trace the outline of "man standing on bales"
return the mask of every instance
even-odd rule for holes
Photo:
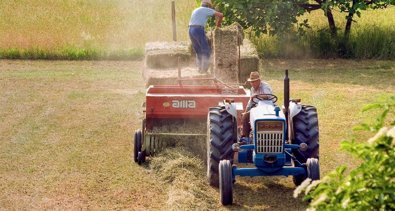
[[[192,13],[191,18],[189,24],[189,35],[194,49],[196,53],[196,62],[199,69],[199,73],[205,73],[208,71],[211,51],[206,35],[205,30],[205,26],[207,22],[208,17],[212,17],[212,16],[216,17],[216,27],[220,27],[222,22],[223,14],[213,9],[212,6],[211,0],[202,0],[201,7],[195,9]]]

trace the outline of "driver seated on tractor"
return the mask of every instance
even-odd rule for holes
[[[261,80],[259,72],[254,71],[250,73],[250,77],[246,80],[249,82],[251,86],[251,96],[246,108],[246,111],[243,113],[242,118],[242,125],[243,127],[241,133],[241,137],[249,137],[250,131],[251,133],[250,116],[250,110],[253,106],[255,104],[252,99],[258,95],[263,95],[258,99],[267,100],[271,100],[270,96],[266,96],[265,94],[272,95],[272,89],[269,84]]]

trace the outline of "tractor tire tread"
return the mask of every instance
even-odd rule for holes
[[[212,186],[219,187],[219,162],[224,159],[230,160],[231,163],[233,163],[233,155],[232,144],[236,142],[237,136],[236,131],[234,127],[236,127],[234,119],[224,108],[224,106],[218,106],[220,107],[210,108],[208,116],[208,129],[207,144],[208,148],[207,157],[207,175],[209,183]]]
[[[300,162],[305,163],[308,158],[319,158],[319,131],[317,110],[314,106],[306,105],[302,105],[302,109],[297,115],[293,117],[294,138],[292,141],[293,144],[298,144],[305,143],[308,145],[308,149],[306,151],[294,150],[294,154]]]

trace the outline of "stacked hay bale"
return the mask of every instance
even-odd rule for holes
[[[243,83],[244,82],[246,81],[250,74],[250,72],[257,71],[259,71],[259,60],[258,53],[256,49],[253,45],[250,40],[246,39],[243,40],[243,45],[240,46],[240,66],[239,81]]]
[[[257,51],[250,41],[248,39],[244,39],[242,27],[238,23],[222,28],[218,28],[214,30],[213,41],[213,55],[214,71],[217,78],[223,81],[230,83],[244,83],[252,71],[259,71],[259,59]]]
[[[233,83],[238,82],[238,76],[239,54],[238,47],[241,43],[240,36],[242,36],[242,32],[237,25],[233,25],[222,28],[217,28],[214,30],[213,41],[213,56],[214,74],[218,79],[228,83]]]
[[[204,77],[198,73],[197,69],[189,67],[192,60],[190,42],[183,42],[151,42],[146,44],[145,49],[145,67],[143,73],[143,77],[146,83],[146,86],[153,85],[173,85],[178,83],[177,79],[178,77],[178,68],[181,68],[182,77],[190,77],[195,78]],[[189,84],[199,83],[197,82],[191,82]]]

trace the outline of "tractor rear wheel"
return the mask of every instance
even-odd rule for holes
[[[138,162],[138,154],[141,150],[142,146],[141,142],[142,136],[141,130],[139,130],[135,132],[134,137],[134,152],[133,156],[134,158],[134,162]]]
[[[232,165],[233,161],[233,154],[232,146],[237,140],[237,126],[235,118],[225,110],[225,106],[220,106],[218,107],[211,108],[208,114],[207,125],[207,177],[210,185],[215,187],[219,187],[219,171],[218,167],[221,160],[229,160]]]
[[[228,205],[232,204],[233,200],[233,189],[232,184],[233,186],[232,166],[229,160],[221,160],[219,166],[219,182],[220,200],[223,206],[224,205]]]
[[[303,105],[301,110],[293,119],[294,138],[291,143],[301,145],[299,144],[304,143],[308,146],[307,150],[303,151],[299,149],[293,152],[300,163],[306,163],[308,158],[319,158],[319,136],[318,117],[316,108],[312,106]]]
[[[316,158],[318,161],[319,155],[319,135],[318,118],[317,111],[315,107],[306,105],[302,105],[302,109],[293,119],[293,125],[294,137],[292,141],[293,144],[299,144],[303,143],[307,144],[307,150],[303,151],[298,149],[293,151],[293,153],[299,162],[306,163],[309,158]],[[297,175],[293,177],[293,181],[296,186],[300,185],[309,175]]]

